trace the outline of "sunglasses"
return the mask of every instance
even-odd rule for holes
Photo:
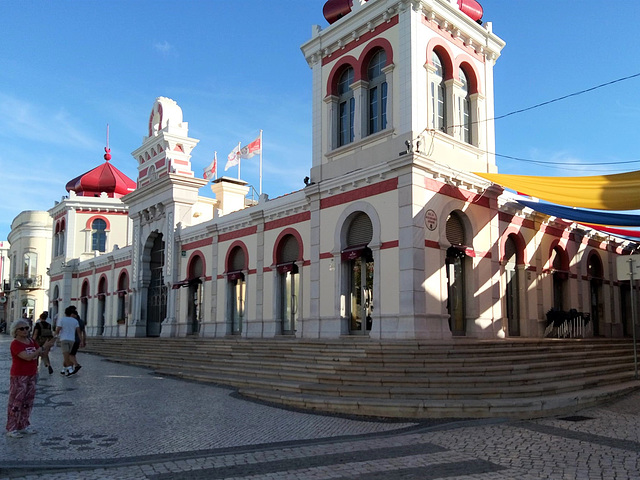
[[[30,327],[24,326],[26,327],[19,327],[15,330],[19,330],[21,331],[25,330],[29,330]]]

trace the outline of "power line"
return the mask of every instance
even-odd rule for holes
[[[617,83],[638,77],[640,77],[640,73],[636,73],[628,76],[619,78],[593,87],[579,91],[547,101],[525,108],[521,109],[486,120],[498,120],[513,115],[521,113],[557,102],[572,97],[580,95]]]
[[[497,157],[529,163],[544,165],[556,165],[569,166],[584,167],[593,166],[614,165],[618,165],[636,163],[640,163],[640,158],[639,160],[635,160],[612,162],[600,162],[580,164],[564,162],[552,161],[545,161],[526,159],[518,157],[506,155],[496,153],[492,153]],[[490,154],[490,152],[484,152]]]

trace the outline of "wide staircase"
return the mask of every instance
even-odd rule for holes
[[[157,338],[90,338],[85,352],[97,354],[114,361],[151,368],[159,374],[235,387],[242,396],[297,408],[344,414],[401,418],[458,418],[511,417],[526,418],[573,412],[581,408],[603,403],[640,387],[640,381],[635,379],[633,342],[626,339],[545,340],[535,339],[483,341],[464,339],[441,342],[406,341],[377,341],[350,337],[340,340]]]

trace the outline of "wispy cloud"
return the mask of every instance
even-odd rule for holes
[[[0,93],[0,132],[26,140],[59,146],[67,146],[71,143],[80,148],[94,148],[95,142],[86,134],[76,126],[74,120],[64,109],[48,110],[42,107],[37,107],[27,101],[8,95]]]
[[[163,40],[165,41],[154,43],[153,48],[159,53],[164,56],[177,56],[177,51],[173,45],[168,42],[169,41]]]

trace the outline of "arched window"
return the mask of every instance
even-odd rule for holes
[[[445,79],[446,72],[441,59],[435,51],[432,54],[432,63],[435,68],[434,77],[434,81],[431,85],[432,108],[433,114],[433,121],[434,129],[446,132],[447,130],[446,92]]]
[[[386,77],[383,70],[386,64],[387,58],[385,50],[379,49],[372,57],[369,63],[367,74],[369,83],[368,120],[368,133],[371,134],[384,130],[387,124],[387,86]]]
[[[100,218],[94,219],[91,225],[92,233],[92,250],[96,250],[100,252],[105,252],[106,248],[106,229],[107,225],[105,220]]]
[[[64,221],[62,221],[59,234],[59,240],[58,249],[57,255],[64,255],[65,245],[66,225]]]
[[[337,87],[338,93],[338,146],[342,146],[353,142],[354,138],[355,106],[355,100],[351,86],[354,81],[354,70],[351,66],[344,70],[339,79]]]
[[[32,279],[36,276],[37,272],[37,259],[38,255],[34,252],[28,252],[23,255],[24,262],[23,267],[23,275],[25,279]]]
[[[461,84],[461,96],[459,99],[459,121],[461,128],[462,140],[467,143],[472,143],[471,128],[471,102],[469,88],[469,84],[466,73],[461,67],[459,70],[459,76]]]
[[[371,220],[368,215],[363,212],[359,212],[352,219],[349,225],[346,236],[346,245],[341,254],[344,267],[343,271],[346,276],[344,283],[347,287],[347,295],[348,301],[346,314],[349,319],[349,331],[353,334],[365,334],[372,329],[372,316],[374,305],[373,293],[374,271],[374,264],[372,252],[368,245],[371,241],[373,236],[373,229]]]
[[[60,225],[58,222],[56,225],[54,237],[54,241],[53,254],[54,257],[59,255],[60,253]]]

